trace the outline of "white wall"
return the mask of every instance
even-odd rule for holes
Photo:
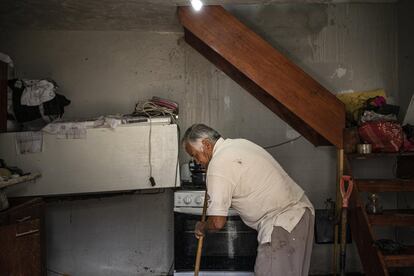
[[[286,124],[184,42],[181,33],[157,31],[152,32],[126,31],[8,31],[1,34],[0,50],[7,53],[14,59],[19,77],[33,78],[50,77],[56,80],[61,87],[61,92],[73,101],[65,113],[65,118],[76,118],[111,113],[127,113],[132,111],[136,101],[156,95],[172,99],[180,103],[180,124],[182,132],[194,122],[207,123],[227,137],[244,137],[264,146],[281,143],[296,134]],[[334,93],[345,90],[363,90],[383,87],[398,101],[396,10],[394,4],[347,4],[325,5],[274,4],[262,6],[229,7],[230,10]],[[159,205],[160,201],[171,202],[173,193],[167,192],[147,201],[145,196],[127,196],[119,198],[55,203],[50,206],[48,215],[49,245],[48,265],[58,270],[71,272],[75,275],[88,275],[91,270],[100,275],[157,275],[160,271],[167,272],[170,266],[172,217],[170,204]],[[335,198],[336,155],[333,148],[316,148],[302,138],[294,142],[269,151],[305,190],[316,208],[324,208],[323,201],[329,197]],[[328,273],[331,269],[331,246],[318,245],[314,248],[311,271],[315,273]],[[118,229],[103,231],[101,236],[91,235],[90,225],[98,224],[103,228],[112,227],[115,217],[122,227],[121,231],[124,248],[114,246],[109,242],[99,247],[94,246],[101,240],[117,239]],[[359,263],[355,248],[350,248],[348,267],[350,271],[360,270]],[[129,254],[135,250],[147,252],[131,259],[135,266],[126,264],[124,272],[117,269],[125,264],[122,257]],[[70,226],[70,209],[74,207],[78,208],[76,216],[89,218]],[[148,214],[149,210],[158,221],[148,226],[141,218]],[[154,245],[148,248],[140,242],[142,236]],[[158,263],[153,262],[162,250],[166,254]],[[184,161],[189,158],[183,153],[180,158]],[[72,238],[74,228],[77,232],[77,238]],[[129,219],[132,209],[135,213],[133,219]],[[143,271],[148,267],[156,272]],[[106,208],[113,208],[109,215]],[[62,227],[65,220],[69,227]],[[88,249],[88,255],[80,254]],[[152,234],[161,239],[152,239]],[[152,227],[158,223],[163,227]],[[108,260],[114,263],[108,267]],[[94,216],[87,215],[93,211]],[[130,228],[137,230],[131,233]]]

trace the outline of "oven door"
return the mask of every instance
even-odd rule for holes
[[[200,268],[201,271],[254,271],[254,267],[257,250],[257,232],[244,224],[239,216],[234,214],[228,216],[226,224],[223,229],[218,232],[209,234],[204,238]],[[174,211],[174,225],[175,271],[194,271],[194,265],[198,241],[194,235],[194,229],[196,222],[200,220],[200,216],[183,212]]]

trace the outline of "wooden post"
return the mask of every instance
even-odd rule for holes
[[[341,197],[339,185],[344,172],[344,150],[342,149],[338,149],[337,152],[337,174],[336,195],[336,206],[335,217],[337,218],[339,217],[342,204],[342,197]],[[339,250],[338,237],[339,229],[339,225],[337,224],[335,225],[334,234],[334,250],[332,262],[333,263],[332,272],[334,276],[338,275],[337,274],[337,266],[338,268],[337,262],[339,255],[338,256]]]

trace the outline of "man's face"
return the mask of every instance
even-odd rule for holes
[[[188,154],[198,163],[207,168],[210,161],[212,157],[213,147],[213,145],[206,139],[205,138],[202,142],[201,149],[197,150],[195,147],[188,143],[184,146]]]

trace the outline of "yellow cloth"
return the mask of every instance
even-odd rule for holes
[[[336,94],[337,98],[341,100],[345,105],[346,109],[346,111],[349,115],[349,116],[355,120],[358,120],[358,111],[362,108],[364,103],[370,98],[376,97],[377,96],[381,96],[386,97],[386,94],[384,89],[377,89],[375,90],[358,92],[346,93]]]
[[[10,171],[11,170],[9,170],[6,168],[0,168],[0,176],[3,177],[10,177],[12,175]]]

